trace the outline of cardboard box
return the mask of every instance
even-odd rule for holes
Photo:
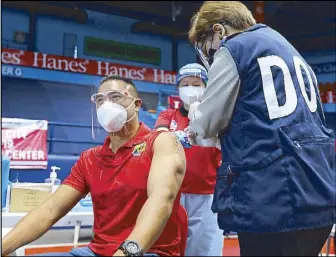
[[[52,193],[52,184],[44,183],[18,183],[12,185],[11,192],[11,196],[9,208],[9,212],[15,213],[28,212],[34,209],[38,206],[49,197]]]

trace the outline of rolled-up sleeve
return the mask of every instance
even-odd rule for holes
[[[231,120],[235,104],[236,103],[240,87],[240,79],[236,64],[230,52],[226,47],[221,47],[216,53],[214,57],[214,61],[208,73],[209,80],[207,87],[204,92],[201,101],[193,115],[193,117],[190,122],[190,125],[195,132],[202,138],[208,138],[216,136],[227,128]]]

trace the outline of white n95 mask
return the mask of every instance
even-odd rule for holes
[[[116,132],[121,130],[127,121],[127,109],[122,106],[118,104],[107,101],[106,101],[98,108],[97,113],[97,117],[98,121],[103,128],[108,132],[113,133],[111,132]]]
[[[187,87],[180,87],[179,90],[179,95],[182,101],[186,104],[190,106],[193,103],[201,100],[201,97],[205,89],[206,88],[190,86],[185,86]]]

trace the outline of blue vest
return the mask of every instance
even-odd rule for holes
[[[237,67],[241,83],[241,89],[235,107],[229,130],[220,136],[222,149],[222,165],[217,173],[217,179],[212,210],[218,214],[219,227],[225,231],[248,232],[275,232],[322,227],[336,223],[336,186],[334,140],[333,132],[326,127],[315,74],[294,47],[282,35],[265,25],[258,24],[243,32],[229,37],[223,41],[221,47],[226,47],[232,55]]]

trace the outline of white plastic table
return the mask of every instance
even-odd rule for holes
[[[74,239],[73,243],[75,248],[77,246],[79,237],[80,230],[82,226],[93,226],[94,217],[92,211],[86,211],[84,212],[78,211],[74,212],[70,212],[53,225],[53,228],[60,227],[74,227]],[[2,212],[2,237],[9,233],[13,228],[27,213],[14,213]],[[17,256],[23,256],[24,254],[23,249],[21,248],[15,252]]]

